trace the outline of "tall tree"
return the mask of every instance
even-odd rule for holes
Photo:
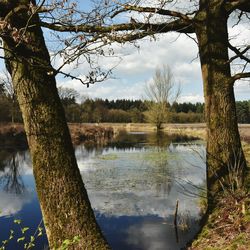
[[[169,111],[170,104],[176,101],[179,96],[180,92],[180,87],[175,92],[173,79],[173,75],[169,67],[163,64],[162,68],[157,68],[153,77],[153,81],[146,84],[145,93],[148,98],[149,98],[150,102],[147,102],[148,110],[146,113],[146,117],[148,121],[156,125],[157,131],[163,128],[162,127],[163,123],[168,121],[169,115]]]
[[[24,0],[16,0],[10,1],[0,0],[0,21],[1,26],[0,35],[3,40],[6,66],[11,75],[13,84],[22,113],[27,137],[33,164],[33,170],[35,178],[37,191],[45,224],[47,234],[51,249],[59,248],[65,239],[71,240],[76,236],[80,236],[80,241],[75,244],[72,248],[77,249],[109,249],[107,243],[103,237],[100,229],[96,222],[76,161],[70,136],[56,86],[54,71],[50,63],[50,57],[44,41],[42,30],[38,24],[40,21],[38,15],[30,8],[37,8],[34,1]]]
[[[241,143],[237,124],[236,109],[234,91],[234,84],[237,80],[250,77],[248,64],[250,61],[248,54],[250,48],[246,43],[244,47],[242,44],[235,45],[231,43],[228,34],[228,21],[231,16],[238,12],[235,22],[236,25],[245,20],[249,22],[248,14],[250,11],[250,4],[249,0],[196,0],[189,1],[175,0],[167,0],[150,3],[147,8],[147,2],[135,1],[119,4],[114,4],[109,8],[105,7],[108,1],[105,1],[102,9],[105,13],[100,20],[93,25],[84,24],[79,18],[72,26],[72,22],[67,24],[67,20],[63,23],[48,20],[41,23],[42,26],[56,31],[65,32],[71,32],[77,34],[87,34],[97,38],[105,44],[115,41],[122,43],[137,40],[147,36],[153,36],[157,33],[163,33],[176,32],[189,35],[196,34],[196,40],[199,50],[199,57],[201,64],[205,101],[205,106],[207,129],[207,177],[209,204],[212,206],[212,202],[214,197],[219,190],[229,184],[229,166],[239,165],[237,183],[243,184],[245,173],[247,167]],[[242,59],[244,62],[240,70],[232,74],[231,67],[234,62],[238,62]],[[118,22],[125,19],[123,13],[128,13],[128,16],[134,15],[124,23]],[[96,11],[91,13],[92,18],[100,13]],[[232,52],[233,56],[229,57],[229,48]],[[123,18],[119,19],[121,14]]]

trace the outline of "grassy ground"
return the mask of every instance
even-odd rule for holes
[[[250,173],[246,177],[246,185],[245,190],[239,190],[233,193],[232,190],[227,190],[221,194],[220,198],[217,199],[217,204],[216,208],[213,212],[209,217],[206,223],[201,232],[188,250],[250,250]],[[246,142],[243,142],[243,147],[248,164],[250,167],[250,144]]]
[[[178,133],[182,134],[186,134],[186,135],[199,137],[205,139],[206,137],[206,125],[203,123],[196,123],[192,124],[164,124],[163,127],[163,131],[176,134]],[[132,131],[134,132],[138,131],[142,131],[149,132],[156,131],[156,127],[151,124],[147,123],[100,123],[101,126],[109,126],[113,128],[115,133],[120,130]],[[239,124],[239,129],[241,137],[244,141],[246,141],[250,143],[250,124]]]
[[[196,250],[250,250],[250,208],[249,210],[250,202],[250,195],[243,191],[239,191],[233,194],[224,193],[217,202],[217,207],[209,217],[208,221],[197,238],[189,249]]]

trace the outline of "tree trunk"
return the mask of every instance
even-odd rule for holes
[[[243,183],[244,173],[246,169],[246,163],[242,147],[237,123],[235,99],[234,94],[234,83],[231,76],[227,46],[228,40],[227,19],[228,17],[221,7],[223,1],[213,0],[208,2],[204,8],[199,11],[196,17],[196,31],[199,47],[199,52],[201,63],[204,88],[205,106],[207,129],[207,183],[209,203],[211,206],[214,197],[221,189],[228,188],[240,187]]]
[[[55,79],[51,65],[48,51],[45,44],[41,28],[35,25],[31,28],[28,28],[23,36],[18,38],[10,31],[8,35],[3,36],[6,60],[7,67],[11,74],[15,90],[22,113],[26,133],[32,158],[36,186],[50,247],[52,249],[59,248],[66,239],[71,240],[76,236],[80,236],[80,242],[76,242],[70,249],[109,249],[108,245],[102,234],[100,229],[96,222],[76,161],[72,144],[64,113],[57,91]],[[6,15],[8,11],[16,9],[10,17],[8,21],[11,26],[19,30],[25,26],[28,20],[27,9],[22,7],[24,4],[29,7],[29,0],[21,1],[6,1],[9,6],[6,5],[4,9]],[[36,14],[29,22],[29,24],[40,22]],[[0,12],[0,16],[4,14]],[[15,7],[20,7],[19,10]]]

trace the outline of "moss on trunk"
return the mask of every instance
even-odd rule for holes
[[[221,6],[223,1],[214,0],[208,1],[202,6],[195,19],[196,23],[196,32],[198,40],[204,88],[205,106],[207,129],[207,180],[209,203],[211,206],[215,196],[218,191],[231,185],[239,186],[242,185],[246,168],[246,163],[240,139],[237,122],[235,100],[233,87],[233,83],[231,75],[227,45],[228,44],[227,15]],[[232,173],[234,176],[232,179]]]
[[[7,67],[11,74],[15,90],[22,113],[27,137],[32,159],[37,191],[45,224],[51,250],[61,246],[64,240],[68,239],[71,240],[76,236],[80,236],[80,241],[75,244],[71,249],[109,249],[108,245],[102,234],[100,229],[96,222],[76,161],[72,144],[64,113],[57,91],[55,79],[51,65],[48,51],[45,44],[42,31],[40,27],[35,25],[31,28],[28,28],[20,40],[16,39],[11,33],[3,37],[4,42]],[[19,30],[27,24],[28,20],[27,9],[24,8],[22,11],[18,11],[10,16],[9,21],[11,27],[15,27]],[[29,0],[12,2],[16,4],[10,8],[13,10],[21,5],[29,6]],[[38,15],[34,15],[29,24],[39,23]]]

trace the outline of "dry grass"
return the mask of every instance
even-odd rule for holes
[[[86,141],[89,143],[100,144],[104,143],[108,140],[112,139],[114,133],[112,128],[110,127],[101,126],[97,125],[89,125],[73,124],[69,124],[69,127],[73,144],[75,144],[76,145]]]
[[[202,230],[199,236],[193,243],[189,250],[213,250],[217,249],[230,250],[236,249],[240,250],[244,250],[249,249],[250,243],[250,195],[240,191],[232,195],[224,193],[222,197],[218,201],[217,207],[209,217],[208,221]]]
[[[85,142],[96,144],[104,143],[105,142],[113,137],[113,129],[110,127],[106,127],[93,125],[69,124],[70,134],[71,132],[72,142],[76,145]],[[22,124],[13,124],[8,123],[4,124],[0,124],[0,147],[11,148],[27,148],[27,143],[25,134],[24,129]]]

